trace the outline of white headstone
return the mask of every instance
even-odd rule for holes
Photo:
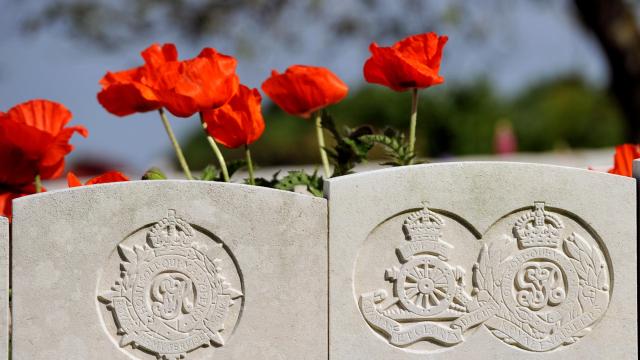
[[[188,181],[145,181],[91,186],[31,196],[14,201],[13,236],[13,359],[190,359],[327,359],[327,225],[326,200],[293,193],[242,185]]]
[[[9,228],[8,219],[0,216],[0,359],[8,359],[9,326],[10,328],[9,319],[9,250],[10,246],[9,241]]]
[[[325,185],[329,201],[330,349],[331,360],[378,359],[608,359],[637,358],[636,183],[634,179],[591,171],[553,166],[511,163],[446,163],[388,169],[331,179]]]

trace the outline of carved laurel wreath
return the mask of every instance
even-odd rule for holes
[[[606,265],[596,246],[592,246],[578,234],[574,232],[563,243],[563,249],[577,272],[581,285],[603,290],[608,290],[608,282],[607,273],[604,269]],[[484,244],[480,253],[478,261],[474,266],[473,271],[474,292],[480,294],[483,290],[500,304],[500,291],[496,288],[500,286],[499,275],[496,279],[495,273],[501,264],[508,260],[511,248],[515,240],[507,236],[490,244]],[[573,343],[588,333],[591,328],[586,328],[570,336],[563,344],[567,345]],[[500,339],[509,344],[516,344],[516,341],[500,330],[492,329],[491,332]],[[575,306],[576,312],[571,314],[572,319],[582,314],[582,308],[579,306]],[[488,300],[479,296],[478,301],[481,306]]]

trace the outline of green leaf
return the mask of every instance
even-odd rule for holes
[[[216,166],[211,164],[210,164],[205,167],[201,176],[201,180],[208,181],[214,181],[218,180],[218,170]]]
[[[156,167],[151,167],[153,168],[148,169],[143,175],[141,179],[144,180],[166,180],[167,178],[163,171]]]
[[[286,176],[281,179],[275,184],[275,188],[281,190],[294,191],[296,186],[304,185],[309,192],[315,196],[322,197],[323,193],[322,189],[323,185],[323,178],[317,175],[317,171],[310,175],[303,171],[290,171]]]
[[[366,125],[353,129],[346,127],[342,135],[337,129],[334,120],[327,112],[323,110],[321,120],[322,127],[328,131],[333,137],[335,144],[334,148],[324,148],[331,162],[334,166],[334,170],[332,177],[340,176],[352,173],[352,169],[359,163],[365,162],[369,151],[374,144],[361,140],[361,136],[369,135],[373,133],[372,127]]]
[[[410,152],[408,143],[405,139],[404,134],[391,128],[385,128],[382,134],[365,134],[360,137],[360,140],[373,146],[373,144],[379,144],[384,147],[389,160],[381,164],[383,165],[398,166],[406,165],[410,165],[415,156],[412,152]]]
[[[254,179],[255,183],[256,186],[260,186],[270,188],[275,188],[276,184],[279,182],[278,177],[281,171],[277,171],[272,177],[271,179],[267,179],[262,177],[259,177]]]
[[[200,179],[207,181],[216,181],[223,182],[224,180],[222,172],[218,167],[212,164],[208,164],[204,169],[202,175]],[[234,160],[227,163],[227,169],[230,179],[234,174],[234,173],[243,168],[246,167],[246,160],[242,159]]]

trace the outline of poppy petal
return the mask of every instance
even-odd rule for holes
[[[0,188],[0,216],[7,217],[11,222],[12,212],[12,201],[17,198],[28,195],[36,193],[35,185],[31,184],[27,184],[20,187],[12,188]],[[40,191],[44,192],[47,190],[43,187]]]
[[[241,84],[237,93],[228,103],[216,109],[210,110],[203,113],[203,119],[207,125],[207,132],[218,142],[229,148],[235,148],[244,145],[249,145],[258,139],[262,134],[265,128],[264,120],[261,111],[261,97],[259,93],[256,89],[251,89]]]
[[[363,69],[364,77],[367,82],[383,85],[397,91],[403,91],[415,88],[420,89],[444,83],[444,78],[439,75],[443,48],[448,40],[448,36],[439,36],[433,32],[424,34],[413,35],[401,40],[390,47],[380,47],[373,42],[369,48],[372,55],[365,63]]]
[[[82,183],[76,175],[72,172],[68,172],[67,175],[67,180],[68,186],[69,188],[81,186],[83,185]]]
[[[110,171],[94,177],[90,179],[83,185],[80,180],[74,173],[68,172],[67,176],[68,188],[76,187],[86,185],[90,185],[110,183],[117,182],[129,181],[130,180],[127,176],[122,173],[118,171]]]
[[[36,99],[14,106],[7,114],[13,121],[22,123],[36,129],[43,131],[52,135],[57,135],[67,123],[71,120],[72,114],[64,105],[56,102],[40,99]]]
[[[88,137],[88,131],[82,126],[74,126],[62,130],[47,149],[45,154],[42,158],[40,164],[40,173],[43,179],[56,178],[61,175],[64,168],[64,157],[74,149],[73,145],[69,144],[69,141],[73,134],[77,132],[84,137]]]
[[[161,46],[158,44],[153,44],[141,52],[141,56],[142,56],[144,60],[146,65],[153,68],[157,68],[168,62],[173,62],[178,61],[178,53],[175,44],[168,43]]]
[[[267,95],[274,102],[287,113],[305,118],[309,117],[312,113],[342,100],[348,94],[348,86],[334,74],[326,68],[301,65],[295,65],[288,68],[285,73],[281,74],[274,70],[269,78],[263,82],[262,89]]]
[[[114,73],[109,72],[100,80],[103,90],[98,93],[97,97],[99,102],[106,110],[115,115],[120,116],[124,116],[139,112],[145,112],[158,109],[161,106],[156,95],[151,88],[142,83],[145,70],[141,67]]]
[[[633,174],[633,160],[639,158],[640,158],[640,145],[636,144],[621,144],[623,145],[616,146],[614,158],[614,167],[607,171],[610,173],[614,174],[631,177]]]
[[[19,195],[11,192],[4,192],[0,191],[0,216],[2,216],[11,219],[12,211],[12,200],[18,196]]]
[[[128,177],[122,173],[118,171],[110,171],[92,178],[86,182],[85,186],[86,185],[100,184],[118,182],[129,181]]]
[[[157,87],[164,106],[174,115],[180,117],[187,117],[196,113],[219,107],[225,104],[237,91],[239,84],[239,77],[235,74],[237,62],[233,57],[219,53],[214,48],[204,48],[196,58],[180,62],[179,64],[166,65],[162,67],[161,80],[157,82]]]
[[[40,174],[43,180],[60,176],[64,167],[64,158],[73,148],[68,142],[75,131],[86,137],[88,132],[83,126],[63,127],[71,120],[72,114],[61,104],[46,100],[36,99],[17,105],[0,118],[0,141],[4,156],[0,162],[0,170],[4,173],[0,177],[3,184],[19,185],[32,182],[36,174]]]

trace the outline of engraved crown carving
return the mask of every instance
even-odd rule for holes
[[[168,210],[168,215],[151,227],[147,235],[150,243],[153,248],[164,248],[172,246],[188,246],[191,244],[194,231],[192,227],[185,221],[177,217],[175,211],[176,210]]]
[[[425,206],[422,210],[411,214],[404,222],[403,227],[403,231],[407,240],[412,241],[422,241],[426,240],[435,241],[439,241],[442,235],[442,229],[444,222],[440,217]]]
[[[561,234],[561,230],[565,227],[557,216],[546,211],[544,207],[544,202],[534,202],[534,209],[520,217],[516,222],[514,226],[514,232],[521,248],[540,247],[550,247],[555,248],[559,247],[562,241]]]

